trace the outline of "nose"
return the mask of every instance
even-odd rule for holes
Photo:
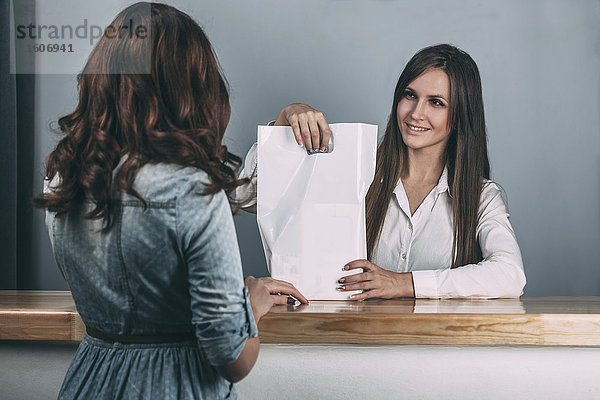
[[[420,99],[416,103],[411,111],[411,117],[415,120],[420,120],[424,118],[425,107],[426,103]]]

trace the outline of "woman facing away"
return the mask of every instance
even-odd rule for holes
[[[345,270],[363,269],[361,273],[340,278],[338,287],[340,291],[363,290],[349,298],[360,300],[370,298],[423,297],[439,298],[462,297],[496,298],[521,296],[526,281],[520,251],[499,186],[490,180],[485,121],[480,75],[476,63],[467,53],[451,45],[443,44],[421,49],[406,65],[396,85],[392,107],[385,133],[378,147],[375,177],[366,196],[366,216],[368,260],[354,260],[343,266]],[[308,151],[325,151],[331,132],[324,114],[307,105],[295,103],[282,109],[274,125],[291,125],[297,144],[305,146]],[[254,146],[247,155],[244,170],[240,175],[256,178],[256,151]],[[243,203],[245,209],[252,210],[256,199]],[[239,188],[237,192],[244,195],[249,189]]]
[[[58,121],[64,136],[47,159],[47,189],[33,203],[47,210],[46,220],[56,261],[69,286],[87,332],[72,361],[59,394],[59,399],[192,399],[237,398],[233,383],[243,378],[251,369],[258,355],[257,321],[276,303],[286,303],[288,293],[306,303],[306,299],[289,283],[270,279],[243,278],[241,264],[228,194],[247,181],[235,178],[241,161],[221,144],[230,113],[228,90],[208,39],[191,17],[165,4],[137,3],[120,12],[111,25],[117,29],[125,24],[145,27],[151,34],[144,37],[133,35],[103,36],[91,54],[79,79],[79,102],[75,110]],[[141,73],[148,66],[151,73]]]

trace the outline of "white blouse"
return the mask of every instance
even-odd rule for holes
[[[476,235],[484,259],[480,262],[452,269],[453,219],[451,201],[447,180],[448,172],[445,168],[437,184],[411,217],[408,199],[401,180],[396,187],[385,218],[380,238],[374,249],[371,262],[387,270],[400,273],[412,272],[416,298],[442,298],[463,297],[492,298],[521,296],[526,282],[521,254],[499,186],[491,181],[486,181],[481,195]],[[256,184],[256,143],[248,152],[240,177],[251,177],[254,188]],[[252,195],[253,187],[237,189],[236,198],[250,198],[241,206],[250,207],[256,203],[256,194]]]

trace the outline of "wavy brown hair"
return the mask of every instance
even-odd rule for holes
[[[64,136],[46,160],[46,178],[51,179],[58,174],[59,182],[53,190],[34,199],[34,205],[63,216],[87,198],[96,206],[83,217],[90,219],[105,219],[105,229],[111,228],[112,195],[115,189],[134,196],[145,203],[143,197],[133,189],[134,178],[142,166],[148,163],[170,163],[202,169],[211,177],[211,183],[206,185],[205,194],[213,194],[223,189],[227,194],[248,180],[238,180],[236,174],[242,161],[221,144],[230,115],[228,87],[210,43],[200,26],[186,14],[165,4],[147,3],[136,3],[118,14],[111,25],[115,30],[128,24],[131,33],[134,27],[145,27],[148,35],[103,35],[93,50],[82,72],[78,77],[79,101],[74,111],[58,120],[58,124]],[[127,158],[117,171],[113,182],[113,172],[126,153]]]
[[[395,88],[393,104],[384,135],[378,147],[375,177],[366,196],[367,246],[369,259],[378,240],[394,189],[408,164],[407,159],[407,148],[402,139],[397,120],[397,107],[407,86],[420,75],[430,68],[442,69],[448,76],[450,83],[450,108],[449,123],[451,127],[450,136],[446,149],[446,163],[448,170],[448,183],[452,200],[453,222],[453,239],[452,268],[481,261],[481,252],[476,237],[479,203],[484,179],[489,179],[490,171],[487,148],[487,138],[480,76],[476,63],[466,52],[447,44],[441,44],[422,49],[412,57],[402,72]]]

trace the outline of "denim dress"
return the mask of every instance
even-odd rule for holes
[[[102,232],[103,220],[83,219],[82,215],[94,206],[88,201],[61,218],[48,211],[46,221],[56,261],[71,290],[78,311],[86,326],[98,331],[119,335],[166,335],[178,333],[195,333],[196,340],[147,344],[132,344],[103,340],[86,334],[71,363],[59,394],[58,399],[236,399],[235,387],[217,373],[215,366],[223,366],[237,359],[248,338],[258,334],[244,283],[240,257],[230,206],[223,191],[213,195],[201,195],[209,179],[206,173],[198,169],[168,164],[146,164],[137,174],[133,188],[145,199],[146,207],[136,197],[114,192],[114,222],[110,231]],[[46,190],[52,190],[55,181],[48,184]]]

